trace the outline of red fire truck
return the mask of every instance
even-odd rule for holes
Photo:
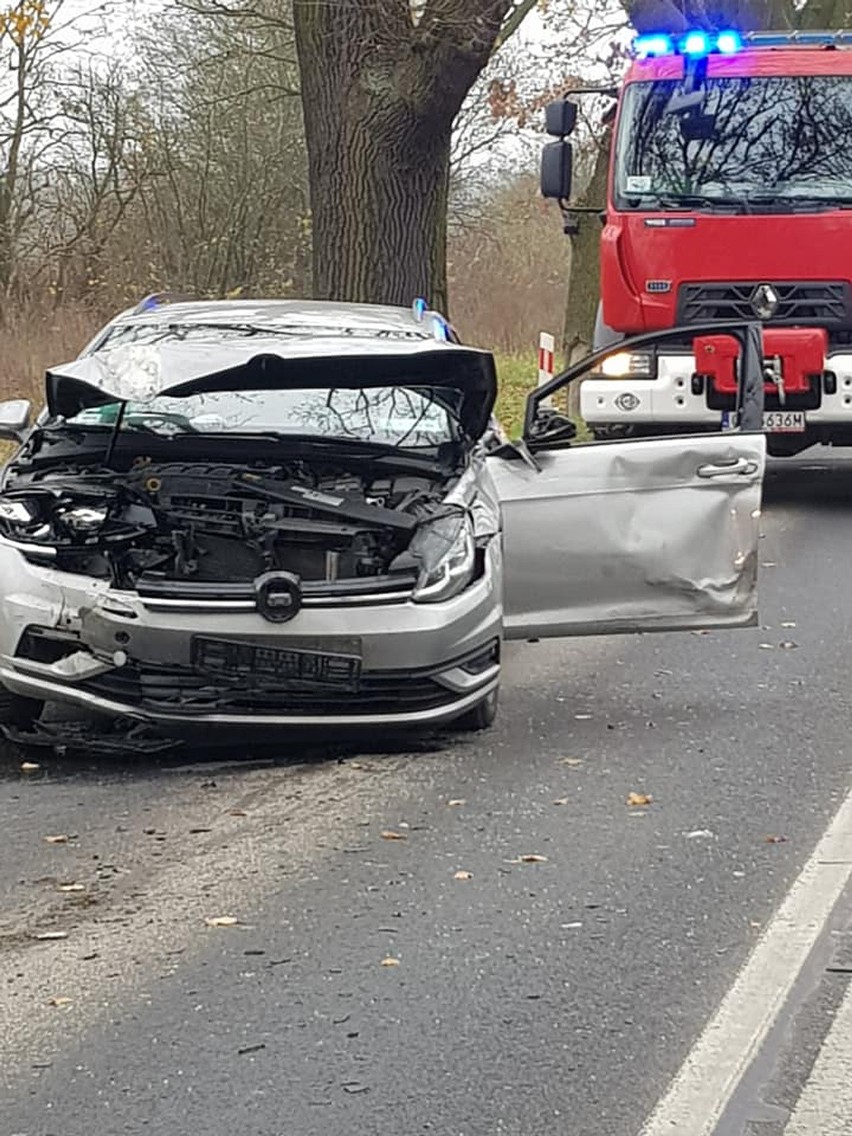
[[[764,425],[771,454],[795,454],[813,444],[852,445],[852,31],[779,34],[697,31],[675,36],[663,33],[637,37],[627,77],[617,95],[608,189],[600,251],[601,297],[595,331],[595,348],[615,346],[621,338],[656,329],[684,327],[684,339],[657,352],[615,352],[581,388],[581,415],[599,437],[725,428],[736,394],[736,343],[720,335],[689,336],[689,325],[755,320],[762,324],[766,382]],[[547,132],[559,139],[545,146],[542,161],[542,193],[559,201],[569,226],[576,208],[571,205],[572,144],[578,106],[569,96],[546,108]]]

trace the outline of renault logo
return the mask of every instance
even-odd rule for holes
[[[780,303],[780,298],[774,287],[766,282],[756,287],[751,297],[751,306],[754,313],[760,320],[770,320],[775,313]]]

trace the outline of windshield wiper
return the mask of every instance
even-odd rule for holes
[[[292,447],[302,453],[309,453],[318,449],[333,452],[355,451],[378,462],[385,462],[414,470],[433,472],[441,468],[441,461],[436,457],[411,453],[394,444],[339,437],[320,437],[307,434],[295,434],[271,431],[204,431],[180,436],[181,442],[193,441],[197,442],[206,438],[236,437],[253,440],[270,441]]]
[[[802,212],[825,211],[836,209],[845,210],[852,209],[852,197],[832,197],[817,195],[792,195],[780,194],[753,194],[748,196],[748,203],[755,207],[771,207],[779,212]]]
[[[746,198],[735,196],[727,196],[721,197],[703,194],[671,194],[658,193],[643,195],[642,202],[652,201],[656,207],[662,210],[682,210],[686,211],[703,208],[722,211],[730,211],[744,213],[750,213],[750,203]]]

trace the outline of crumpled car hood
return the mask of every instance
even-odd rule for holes
[[[274,335],[259,334],[235,341],[182,342],[174,339],[142,344],[127,344],[99,351],[50,369],[46,376],[46,400],[51,415],[69,418],[87,408],[119,401],[144,403],[161,394],[175,397],[220,390],[295,389],[317,387],[359,388],[390,385],[435,387],[446,391],[446,406],[457,416],[466,435],[474,441],[486,431],[496,397],[497,383],[493,356],[488,352],[455,344],[430,341],[410,342],[308,337],[283,341]]]

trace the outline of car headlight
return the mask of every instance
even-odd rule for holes
[[[0,499],[0,521],[6,522],[10,527],[30,525],[37,520],[39,515],[37,507],[27,499]]]
[[[655,372],[655,357],[652,353],[639,352],[641,353],[619,352],[605,358],[600,365],[600,372],[604,377],[613,378],[652,378]]]
[[[418,602],[437,602],[451,598],[463,590],[474,576],[476,557],[475,546],[471,521],[467,515],[454,513],[424,524],[415,534],[408,549],[420,562],[420,575],[413,593],[413,599]]]

